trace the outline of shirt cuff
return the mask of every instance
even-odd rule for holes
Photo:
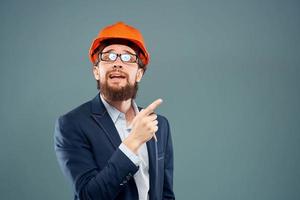
[[[141,162],[141,159],[126,146],[125,144],[121,143],[119,147],[119,148],[133,163],[137,166],[139,166]]]

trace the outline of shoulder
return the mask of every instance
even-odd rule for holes
[[[156,133],[158,147],[158,151],[161,152],[168,151],[165,149],[168,149],[171,142],[171,131],[168,119],[165,116],[157,114],[158,126],[158,130]]]
[[[157,119],[161,127],[162,126],[166,126],[166,128],[169,128],[169,123],[168,119],[164,116],[159,114],[157,114]]]
[[[78,106],[64,114],[61,115],[56,119],[55,124],[55,130],[54,134],[55,142],[57,146],[65,146],[69,145],[72,141],[78,141],[79,137],[81,142],[85,137],[82,131],[82,125],[86,119],[90,117],[91,109],[91,101],[88,101]]]
[[[69,124],[75,124],[80,121],[87,117],[89,117],[91,113],[91,101],[88,101],[74,108],[66,113],[63,114],[58,117],[57,120],[61,126],[65,126]]]

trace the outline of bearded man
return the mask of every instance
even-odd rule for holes
[[[102,29],[93,41],[88,55],[93,65],[93,73],[99,92],[92,100],[85,103],[58,118],[55,125],[54,142],[56,155],[61,169],[64,175],[71,183],[74,193],[74,199],[87,200],[150,200],[175,199],[173,188],[173,149],[169,123],[165,117],[155,114],[155,110],[162,102],[161,98],[156,100],[144,109],[137,106],[135,100],[138,89],[138,84],[142,79],[149,62],[149,54],[146,48],[143,37],[139,30],[122,22],[118,22]]]

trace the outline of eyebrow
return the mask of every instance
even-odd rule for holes
[[[136,55],[135,51],[134,53],[133,53],[127,50],[123,50],[126,52],[133,55]]]
[[[131,52],[127,50],[122,50],[125,52],[133,55],[137,55],[136,54]],[[115,51],[115,49],[111,48],[113,49],[107,49],[109,50],[105,51],[105,53],[108,52]]]

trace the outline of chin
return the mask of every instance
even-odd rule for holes
[[[109,84],[109,87],[114,88],[119,88],[120,89],[125,87],[126,85],[118,83],[116,84]]]

